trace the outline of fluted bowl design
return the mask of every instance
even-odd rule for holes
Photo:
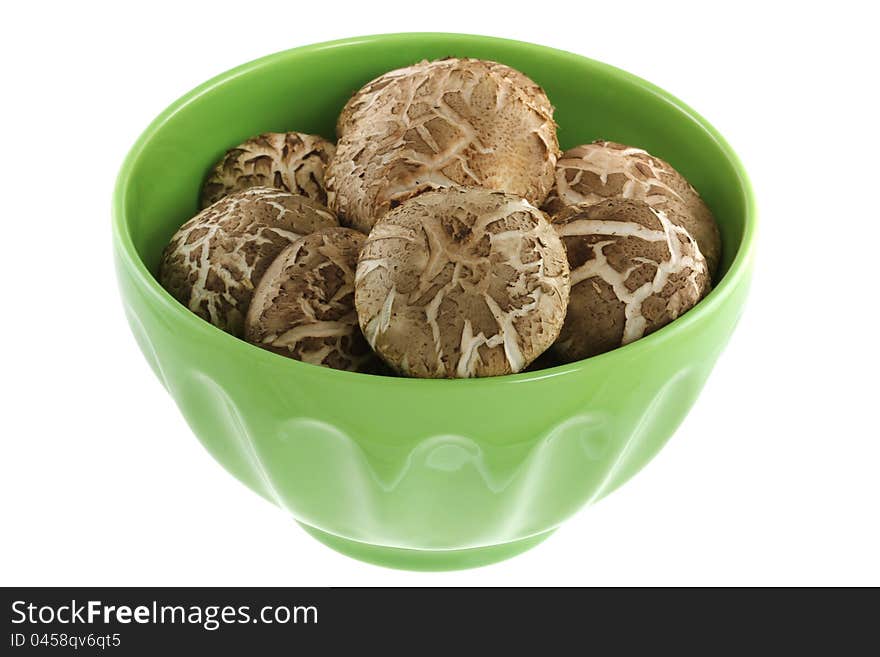
[[[226,469],[252,489],[287,510],[311,533],[336,549],[362,559],[399,567],[434,569],[467,567],[502,559],[533,546],[578,509],[612,491],[645,465],[669,438],[692,405],[740,316],[750,280],[755,212],[747,177],[732,150],[711,126],[681,102],[648,83],[604,64],[541,46],[477,36],[442,34],[400,34],[356,38],[299,48],[270,56],[217,76],[174,103],[150,125],[131,150],[119,175],[113,203],[114,252],[125,312],[141,350],[205,447]],[[494,59],[520,69],[542,85],[555,105],[562,148],[602,138],[639,145],[673,163],[697,188],[719,219],[724,245],[721,275],[714,289],[697,307],[657,333],[612,352],[565,366],[519,375],[473,380],[419,380],[372,376],[325,369],[286,359],[231,337],[192,314],[163,290],[154,277],[163,247],[179,225],[196,212],[199,188],[207,169],[230,146],[260,132],[293,129],[332,137],[336,116],[350,94],[379,73],[417,61],[452,55]]]

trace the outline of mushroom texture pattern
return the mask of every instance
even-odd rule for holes
[[[273,189],[257,187],[227,196],[186,222],[173,236],[162,257],[159,274],[160,283],[178,300],[195,313],[221,329],[241,338],[244,320],[255,286],[278,254],[292,242],[318,229],[338,225],[334,215],[323,206],[304,197]]]
[[[719,262],[721,246],[719,230],[713,215],[697,192],[680,173],[668,163],[641,149],[613,142],[600,140],[589,144],[578,146],[563,153],[557,162],[555,185],[542,208],[552,216],[569,206],[585,203],[596,203],[607,198],[619,197],[641,200],[656,208],[663,209],[668,218],[687,229],[696,240],[709,266],[710,273],[715,273]]]
[[[564,361],[573,361],[605,352],[638,339],[662,327],[695,305],[708,290],[709,281],[706,263],[696,242],[686,229],[672,222],[662,210],[650,206],[643,201],[616,198],[597,203],[566,207],[554,220],[554,227],[565,245],[571,272],[571,292],[566,320],[554,350]]]
[[[527,201],[513,195],[476,188],[450,188],[424,193],[388,213],[372,230],[361,252],[355,278],[355,301],[361,327],[372,348],[393,368],[404,375],[431,378],[488,376],[520,372],[553,343],[562,327],[569,291],[569,272],[563,245],[543,213]]]
[[[328,228],[319,230],[294,242],[277,257],[257,286],[245,321],[245,337],[249,341],[271,351],[305,362],[350,371],[377,371],[378,360],[361,334],[354,305],[354,276],[359,251],[365,239],[363,234],[348,228]]]
[[[209,173],[202,190],[201,208],[205,208],[231,193],[258,186],[278,188],[291,193],[303,195],[322,204],[327,203],[324,181],[325,167],[335,151],[335,145],[319,136],[293,132],[281,133],[265,133],[252,138],[227,152]]]
[[[335,154],[327,168],[328,203],[344,223],[366,233],[386,211],[427,190],[453,186],[479,187],[516,194],[539,206],[553,185],[558,146],[552,106],[541,88],[522,73],[501,64],[484,60],[451,58],[432,62],[423,62],[385,74],[365,86],[347,103],[336,126],[340,137]]]

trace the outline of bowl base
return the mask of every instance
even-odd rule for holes
[[[372,544],[346,539],[323,531],[303,523],[298,523],[303,529],[320,542],[340,553],[358,560],[390,568],[419,571],[439,571],[460,570],[478,567],[502,561],[517,555],[539,544],[551,535],[554,530],[512,542],[476,548],[443,550],[427,550],[399,548]]]

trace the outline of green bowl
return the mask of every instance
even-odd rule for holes
[[[176,101],[149,126],[128,154],[118,178],[113,205],[113,246],[125,312],[141,350],[205,447],[227,470],[253,490],[287,510],[314,536],[336,550],[363,560],[401,568],[461,569],[507,558],[539,543],[568,517],[627,481],[659,451],[688,412],[741,315],[752,274],[756,205],[744,169],[727,143],[706,121],[674,97],[635,76],[587,58],[541,46],[480,36],[426,33],[361,37],[297,48],[257,60],[216,77]],[[650,336],[601,356],[537,372],[474,380],[421,380],[372,376],[332,370],[290,360],[235,339],[194,315],[167,294],[154,277],[162,249],[176,229],[196,212],[199,187],[210,165],[229,147],[259,132],[297,130],[332,137],[337,114],[351,93],[379,73],[420,60],[453,55],[492,59],[520,69],[544,87],[555,106],[562,148],[602,138],[641,146],[673,163],[701,193],[720,223],[724,249],[720,280],[699,306]]]

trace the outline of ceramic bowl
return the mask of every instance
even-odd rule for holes
[[[743,167],[723,138],[699,115],[663,90],[611,66],[552,48],[486,37],[448,34],[397,34],[354,38],[298,48],[253,61],[206,82],[172,104],[146,129],[126,158],[118,178],[113,205],[113,247],[125,313],[145,358],[209,453],[245,485],[290,512],[310,533],[331,547],[362,560],[412,569],[460,569],[504,559],[539,543],[572,514],[617,488],[647,463],[669,439],[694,402],[741,315],[752,271],[756,204]],[[496,60],[522,70],[544,87],[555,106],[562,148],[602,138],[638,145],[673,163],[696,187],[719,220],[724,248],[720,275],[713,290],[698,306],[656,333],[614,351],[582,361],[530,373],[472,380],[421,380],[373,376],[332,370],[286,359],[227,335],[188,311],[161,288],[155,277],[162,249],[179,226],[197,211],[198,191],[208,168],[230,147],[259,132],[295,130],[333,137],[336,116],[351,93],[380,73],[418,61],[452,55]]]

